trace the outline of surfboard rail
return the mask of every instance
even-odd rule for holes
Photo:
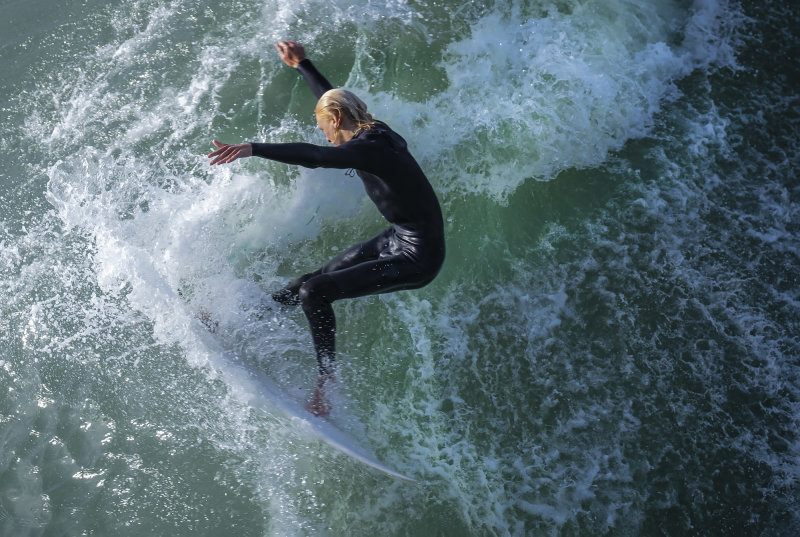
[[[338,427],[327,418],[313,415],[304,406],[284,392],[277,383],[263,372],[230,357],[223,356],[225,364],[223,373],[231,383],[244,388],[250,404],[272,413],[278,411],[299,429],[320,440],[332,448],[369,467],[394,479],[409,483],[416,483],[415,479],[393,469],[383,463],[372,453],[349,434]]]

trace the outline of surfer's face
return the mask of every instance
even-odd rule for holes
[[[342,140],[337,140],[338,128],[337,117],[328,118],[316,113],[318,128],[324,132],[328,142],[338,145]]]

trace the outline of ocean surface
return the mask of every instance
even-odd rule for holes
[[[447,0],[222,0],[0,0],[0,536],[737,536],[800,535],[800,5],[793,1],[659,0],[569,0],[458,2]],[[273,47],[280,39],[296,39],[331,82],[359,93],[374,114],[403,135],[437,191],[445,216],[449,254],[439,278],[421,290],[337,302],[339,365],[334,418],[390,466],[417,479],[416,485],[395,481],[339,454],[263,404],[230,368],[260,368],[301,402],[311,395],[316,372],[307,322],[299,309],[269,310],[267,294],[387,226],[356,179],[339,170],[305,169],[255,158],[209,168],[211,140],[326,143],[313,118],[314,98],[298,73],[282,64]],[[199,320],[209,313],[214,334]]]

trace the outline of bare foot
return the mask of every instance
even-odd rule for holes
[[[330,414],[332,407],[331,403],[326,396],[326,386],[335,379],[331,376],[320,376],[318,378],[314,393],[309,403],[306,408],[309,412],[319,417],[324,417]]]

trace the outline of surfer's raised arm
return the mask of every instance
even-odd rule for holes
[[[305,51],[302,45],[293,41],[282,41],[276,44],[276,48],[282,60],[289,66],[298,70],[309,85],[317,100],[327,91],[334,88],[330,83],[315,67],[306,57]]]
[[[275,46],[282,60],[289,66],[296,69],[299,63],[306,59],[306,54],[303,46],[295,41],[284,40],[277,43]]]

